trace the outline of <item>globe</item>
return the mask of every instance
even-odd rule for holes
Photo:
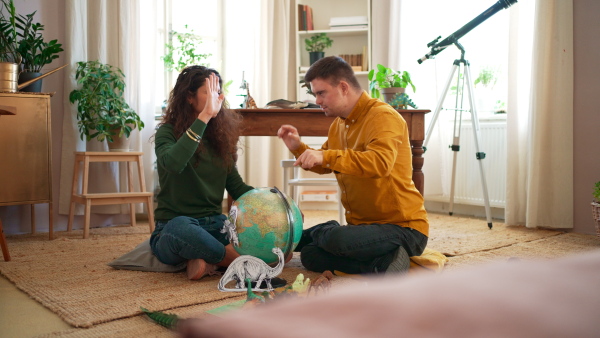
[[[243,255],[250,255],[261,259],[268,264],[278,263],[278,258],[272,251],[274,247],[280,248],[284,254],[284,258],[295,249],[300,239],[303,228],[302,214],[296,203],[275,187],[273,188],[256,188],[247,192],[241,196],[232,204],[228,218],[237,235],[237,240],[232,240],[233,245],[237,252]]]

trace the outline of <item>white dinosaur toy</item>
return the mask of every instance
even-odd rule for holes
[[[231,263],[222,277],[218,285],[218,289],[223,292],[242,292],[246,291],[245,279],[249,278],[252,282],[256,282],[256,287],[251,290],[256,291],[263,291],[266,289],[259,289],[263,279],[266,283],[267,287],[266,291],[274,291],[271,283],[271,279],[277,276],[282,272],[284,265],[284,254],[280,248],[275,247],[271,251],[278,256],[278,264],[272,268],[259,258],[249,255],[243,255],[237,258]],[[236,280],[236,287],[232,289],[225,288],[226,283]]]

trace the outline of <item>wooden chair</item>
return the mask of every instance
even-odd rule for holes
[[[8,249],[8,248],[5,236],[3,230],[2,221],[0,218],[0,245],[2,250],[3,256],[5,261],[10,261],[11,259]]]
[[[298,190],[295,187],[302,186],[332,186],[337,190],[338,198],[338,202],[339,220],[340,224],[345,224],[344,208],[341,202],[341,196],[336,178],[304,178],[300,177],[299,167],[293,165],[296,160],[294,159],[289,159],[287,160],[282,160],[281,165],[283,169],[283,188],[285,193],[291,198],[297,202],[299,202]]]

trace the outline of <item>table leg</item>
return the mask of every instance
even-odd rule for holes
[[[424,194],[424,175],[422,171],[423,164],[425,159],[421,156],[424,152],[422,147],[423,141],[421,140],[411,140],[412,149],[412,153],[413,157],[412,156],[413,174],[413,181],[416,187],[423,196]]]

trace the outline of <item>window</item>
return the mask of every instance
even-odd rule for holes
[[[423,0],[402,2],[400,18],[401,25],[400,36],[402,48],[400,54],[403,70],[410,71],[418,91],[411,95],[418,106],[433,110],[438,102],[451,71],[454,59],[460,59],[460,51],[454,44],[441,52],[433,59],[427,60],[420,64],[416,61],[430,51],[426,44],[439,36],[441,41],[468,23],[495,3],[491,1],[471,0],[450,1],[432,0]],[[457,41],[466,49],[465,57],[470,63],[472,81],[476,81],[474,97],[479,117],[490,116],[497,112],[505,109],[507,97],[507,86],[509,22],[509,10],[502,9],[472,29]],[[455,108],[455,98],[451,95],[456,93],[456,72],[444,104],[444,108]],[[466,92],[464,107],[468,107],[468,97]],[[462,114],[468,118],[470,114]]]

